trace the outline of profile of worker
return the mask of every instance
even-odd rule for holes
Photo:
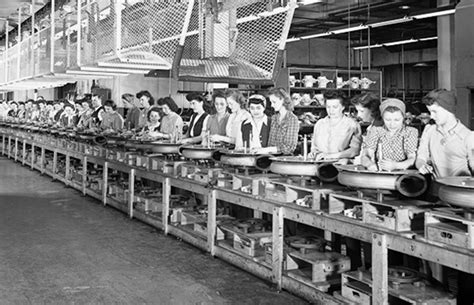
[[[317,160],[338,159],[348,159],[353,158],[359,154],[361,145],[361,130],[360,126],[355,120],[344,115],[344,111],[346,107],[346,99],[342,91],[329,91],[324,94],[327,116],[317,121],[314,127],[311,150],[309,157]]]
[[[251,117],[242,122],[241,127],[236,138],[235,150],[248,149],[255,152],[260,152],[262,148],[266,148],[268,143],[271,122],[269,117],[265,114],[266,104],[266,98],[261,95],[258,94],[248,97],[248,107]]]
[[[474,176],[474,132],[470,130],[457,119],[455,115],[457,102],[456,97],[453,92],[445,89],[435,89],[422,98],[422,102],[426,105],[435,124],[426,126],[421,137],[415,165],[422,174],[430,174],[437,178],[456,176]],[[474,275],[459,271],[457,281],[458,293],[457,304],[474,304],[474,291],[473,287],[474,279]],[[437,183],[433,183],[430,192],[432,195],[437,197],[439,187]]]
[[[202,145],[208,145],[210,141],[210,136],[216,135],[225,136],[226,132],[226,127],[228,119],[230,115],[227,108],[227,102],[225,96],[225,92],[217,90],[213,93],[212,98],[212,106],[215,113],[210,115],[206,125],[204,127],[203,134],[203,138]]]
[[[59,121],[59,125],[63,127],[70,128],[77,126],[78,118],[74,110],[74,107],[70,104],[66,104],[64,107],[64,111]]]
[[[92,97],[92,108],[91,121],[91,125],[94,125],[99,126],[103,118],[104,110],[104,108],[102,104],[102,98],[101,96],[97,94],[93,94]]]

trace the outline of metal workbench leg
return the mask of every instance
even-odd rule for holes
[[[129,190],[128,199],[129,217],[132,218],[133,218],[134,206],[133,208],[134,198],[135,187],[134,189],[135,183],[135,169],[131,168],[129,174]]]
[[[82,168],[82,192],[84,196],[86,195],[86,191],[87,175],[87,163],[88,165],[87,157],[85,154],[82,160],[83,167]]]
[[[65,177],[66,185],[71,185],[70,164],[71,160],[70,155],[66,154],[66,169]]]
[[[165,178],[163,182],[163,188],[162,186],[163,192],[162,196],[163,206],[163,210],[162,217],[164,232],[166,234],[168,234],[169,228],[168,224],[168,220],[170,209],[170,203],[171,187],[171,183],[170,178]]]
[[[207,221],[208,235],[207,239],[208,245],[208,250],[213,257],[215,254],[215,248],[216,236],[217,224],[216,219],[217,209],[216,190],[212,189],[207,195],[208,218]]]
[[[8,139],[8,146],[7,150],[8,154],[7,153],[8,158],[11,158],[11,136],[9,136]]]
[[[18,157],[18,138],[15,138],[15,143],[14,154],[14,158],[15,162],[17,161]]]
[[[31,154],[31,169],[34,169],[34,165],[35,153],[35,147],[34,143],[32,143],[31,148],[32,153]]]
[[[372,287],[372,304],[377,304],[384,305],[388,304],[388,255],[387,242],[386,235],[375,233],[373,233],[372,237],[372,280],[373,278]]]
[[[41,148],[41,156],[40,163],[41,161],[40,169],[42,174],[46,173],[45,172],[45,165],[44,167],[45,161],[45,150],[44,146],[42,147]]]
[[[282,289],[282,280],[283,258],[283,247],[284,239],[283,241],[284,229],[284,209],[281,207],[273,207],[272,236],[272,260],[273,280],[277,285],[277,289],[280,290]]]
[[[108,162],[104,162],[103,171],[103,179],[102,198],[102,202],[104,206],[107,204],[107,198],[108,180]]]
[[[23,143],[23,147],[22,160],[22,165],[24,166],[26,162],[26,142],[24,139]]]

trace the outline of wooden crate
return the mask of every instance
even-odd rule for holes
[[[328,212],[331,214],[340,214],[363,221],[363,222],[395,231],[399,232],[418,231],[423,231],[424,227],[424,213],[433,207],[433,203],[411,199],[401,199],[385,196],[383,201],[378,201],[377,195],[358,192],[342,192],[330,194]]]
[[[423,305],[427,304],[434,305],[452,305],[456,304],[456,300],[454,296],[439,289],[434,287],[424,280],[420,280],[412,283],[393,283],[389,282],[388,288],[389,300],[389,304],[404,304]],[[372,304],[372,281],[370,273],[362,271],[350,271],[342,274],[341,283],[342,281],[341,293],[342,297],[357,304]]]
[[[324,184],[312,179],[308,179],[300,177],[291,177],[285,178],[277,175],[275,178],[265,181],[261,181],[259,189],[259,195],[268,200],[294,204],[315,210],[321,210],[328,205],[329,194],[334,192],[343,190],[345,188],[339,185],[326,183]]]
[[[425,237],[427,240],[468,249],[474,249],[474,221],[464,218],[464,211],[461,209],[444,209],[444,210],[425,212]]]
[[[264,257],[265,253],[264,245],[272,241],[272,232],[245,233],[231,226],[227,225],[218,225],[219,227],[224,233],[232,242],[233,249],[238,252],[246,256],[253,257]]]

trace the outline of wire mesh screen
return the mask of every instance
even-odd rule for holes
[[[0,84],[2,84],[6,82],[7,81],[7,77],[6,75],[7,71],[6,62],[6,53],[5,51],[1,51],[0,54]]]
[[[13,81],[18,79],[19,77],[19,64],[18,66],[19,60],[19,45],[17,44],[7,50],[7,64],[8,74],[7,72],[8,77],[7,82]]]
[[[281,65],[280,59],[284,46],[281,42],[286,40],[294,9],[296,5],[295,1],[289,1],[286,6],[281,6],[278,0],[276,4],[271,1],[259,0],[227,1],[216,4],[212,1],[200,0],[200,9],[194,9],[189,29],[183,48],[181,58],[176,61],[179,79],[184,80],[237,82],[248,83],[260,82],[265,83],[272,83],[279,65]]]
[[[35,51],[35,75],[41,75],[46,74],[51,72],[51,54],[52,50],[51,45],[51,25],[49,24],[45,27],[40,29],[39,33],[37,35],[37,39]]]
[[[29,36],[25,38],[20,42],[20,72],[19,76],[21,79],[26,78],[33,77],[34,62],[33,61],[34,57],[33,56],[33,36]]]
[[[81,44],[80,65],[106,65],[114,67],[124,67],[128,65],[133,68],[170,69],[183,29],[187,25],[186,18],[188,9],[194,1],[172,0],[165,1],[159,0],[138,0],[124,1],[102,0],[100,1],[91,1],[81,3],[80,17],[81,21]]]

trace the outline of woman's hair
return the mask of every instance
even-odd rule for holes
[[[205,100],[205,98],[201,93],[197,92],[192,92],[186,95],[186,97],[187,101],[192,102],[190,101],[194,100],[201,102],[204,102]]]
[[[147,113],[147,121],[150,121],[150,117],[152,112],[156,112],[160,115],[160,119],[162,116],[162,112],[161,108],[157,107],[152,107]]]
[[[155,103],[154,99],[149,91],[145,90],[143,90],[139,92],[136,95],[136,96],[139,100],[142,96],[144,96],[148,97],[150,106],[156,105],[155,104]]]
[[[118,109],[117,108],[117,107],[116,103],[112,100],[106,100],[103,105],[104,107],[106,106],[110,107],[114,110]]]
[[[346,108],[347,108],[348,104],[347,98],[343,91],[339,90],[336,90],[332,91],[326,91],[324,94],[324,96],[325,100],[334,99],[338,99],[343,107]]]
[[[284,88],[273,88],[269,90],[267,95],[269,96],[273,95],[277,97],[278,98],[283,100],[283,106],[289,111],[293,111],[294,107],[293,103],[290,96],[289,95]]]
[[[226,99],[230,97],[231,98],[235,100],[240,106],[243,109],[245,109],[247,105],[247,104],[246,100],[244,96],[239,90],[235,89],[227,89],[225,93],[225,97]]]
[[[351,102],[354,106],[359,105],[370,110],[372,118],[377,121],[381,119],[381,115],[379,107],[380,107],[380,100],[378,96],[375,94],[370,92],[368,93],[364,93],[354,96],[351,100]]]
[[[64,109],[68,107],[72,109],[73,110],[74,110],[74,106],[72,104],[68,103],[64,105]]]
[[[384,113],[387,112],[394,113],[398,111],[399,112],[401,112],[402,116],[405,117],[405,115],[404,111],[403,111],[399,108],[395,106],[388,106],[384,109]]]
[[[157,103],[161,106],[166,105],[170,108],[171,111],[176,112],[177,112],[179,108],[178,107],[175,101],[170,97],[162,97],[164,98],[160,98]]]

